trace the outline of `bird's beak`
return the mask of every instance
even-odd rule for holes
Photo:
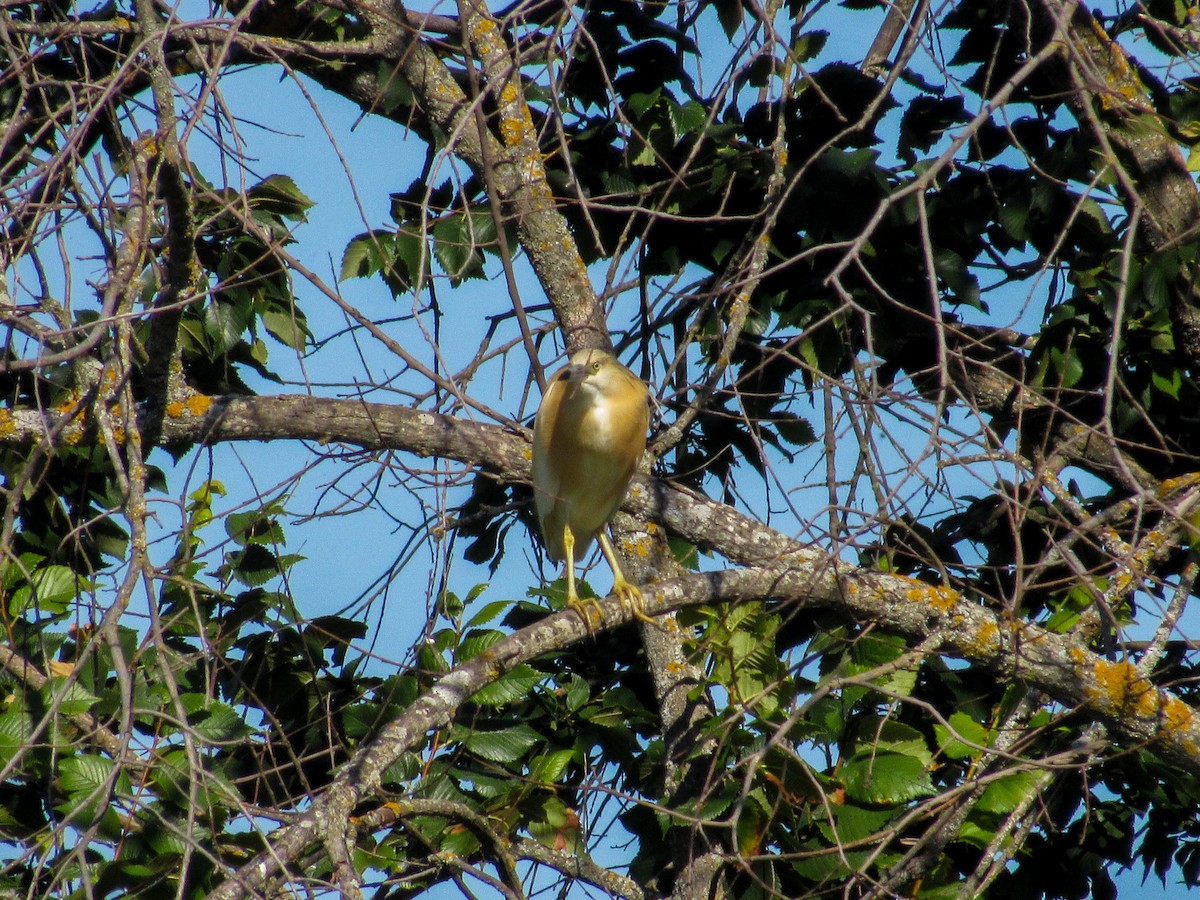
[[[568,365],[564,374],[567,385],[568,395],[573,394],[586,377],[588,372],[588,367],[584,365],[574,364]]]

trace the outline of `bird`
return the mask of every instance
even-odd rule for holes
[[[574,564],[581,559],[596,538],[614,574],[613,592],[627,611],[641,620],[654,622],[645,612],[641,591],[624,577],[605,528],[623,501],[631,479],[645,449],[649,418],[649,393],[645,383],[607,351],[586,348],[573,354],[568,363],[553,375],[541,401],[534,423],[532,474],[536,510],[545,547],[552,561],[566,561],[567,604],[583,618],[586,628],[592,630],[587,608],[576,592]],[[597,600],[587,601],[601,617]]]

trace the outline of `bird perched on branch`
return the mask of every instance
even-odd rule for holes
[[[628,485],[644,451],[649,420],[647,386],[611,354],[602,350],[581,350],[551,378],[535,420],[532,469],[535,503],[544,542],[552,561],[566,560],[569,606],[578,612],[590,630],[587,608],[576,593],[574,566],[597,538],[614,575],[613,591],[631,615],[652,622],[645,612],[640,591],[624,577],[605,528],[625,497]],[[589,603],[600,613],[595,599]]]

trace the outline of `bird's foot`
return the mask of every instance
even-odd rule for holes
[[[566,606],[577,613],[582,619],[586,630],[590,633],[597,627],[603,623],[604,618],[601,606],[596,598],[589,598],[583,601],[573,592],[568,595]],[[595,624],[593,624],[591,617],[591,612],[595,613]]]
[[[616,580],[613,587],[613,592],[617,597],[623,609],[635,618],[659,628],[659,623],[646,613],[643,595],[638,587],[621,577]]]

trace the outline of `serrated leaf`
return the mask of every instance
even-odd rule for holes
[[[922,797],[932,796],[936,792],[925,766],[920,760],[905,754],[889,752],[866,752],[856,755],[846,762],[839,773],[849,797],[861,802],[877,805],[894,805]]]
[[[30,576],[29,583],[20,587],[11,594],[8,608],[12,616],[20,616],[31,610],[46,614],[56,615],[66,612],[71,603],[86,585],[76,572],[66,566],[52,565],[34,571]]]
[[[480,653],[497,643],[505,637],[504,632],[492,629],[475,629],[466,633],[460,643],[456,652],[456,657],[459,662],[466,662],[476,657]]]
[[[42,693],[49,705],[57,702],[60,713],[64,715],[75,715],[87,712],[99,702],[99,698],[89,692],[77,681],[70,682],[66,677],[55,677],[43,688]]]
[[[225,518],[226,533],[235,541],[242,545],[258,544],[263,545],[273,545],[285,543],[284,531],[279,521],[260,509],[237,513],[232,513]]]
[[[212,743],[226,743],[240,740],[254,733],[254,729],[249,726],[235,709],[224,703],[209,699],[201,708],[194,711],[188,718],[193,733],[203,740]]]
[[[0,764],[7,765],[16,757],[28,749],[33,728],[30,716],[21,709],[0,714]]]
[[[351,239],[344,250],[340,275],[340,280],[368,277],[381,270],[383,263],[381,242],[388,237],[388,233],[371,231],[363,233]]]
[[[987,747],[990,743],[986,729],[980,724],[963,712],[954,712],[949,719],[949,727],[939,724],[933,725],[941,753],[951,759],[965,759],[977,756],[982,752],[981,748]]]
[[[816,435],[812,425],[805,419],[798,416],[786,415],[780,415],[773,422],[774,427],[781,439],[792,446],[803,447],[812,444],[816,439]]]
[[[702,129],[708,117],[707,109],[697,101],[692,100],[682,105],[672,102],[667,104],[667,109],[670,119],[674,136],[676,141],[691,133]]]
[[[482,274],[482,263],[478,253],[475,237],[469,218],[460,214],[451,214],[440,219],[434,224],[432,231],[434,242],[434,255],[445,272],[455,282],[474,276]]]
[[[868,720],[860,722],[857,731],[861,735],[865,732],[869,732],[872,750],[900,753],[913,758],[926,767],[932,763],[933,757],[923,734],[913,727],[890,718],[879,722]]]
[[[743,16],[743,6],[741,0],[716,0],[715,4],[720,24],[727,38],[731,40],[740,28]]]
[[[590,688],[587,682],[583,678],[573,675],[570,685],[567,690],[566,699],[567,707],[569,711],[574,712],[580,709],[590,698]]]
[[[262,314],[263,325],[270,334],[283,344],[301,353],[306,349],[310,334],[303,318],[296,311],[276,308],[271,308]]]
[[[529,695],[546,676],[527,665],[522,664],[496,681],[482,688],[470,697],[473,702],[484,705],[502,706]]]
[[[980,811],[999,815],[1007,815],[1019,807],[1036,788],[1036,780],[1031,772],[1014,772],[989,783],[985,788],[976,805]]]
[[[1078,354],[1072,350],[1064,350],[1053,346],[1050,350],[1050,360],[1059,377],[1058,386],[1065,388],[1071,388],[1079,383],[1084,373],[1083,364]]]
[[[810,60],[820,54],[824,48],[829,38],[829,32],[822,30],[815,30],[800,35],[793,47],[793,54],[798,61],[803,62]]]
[[[404,783],[417,777],[422,772],[422,759],[416,754],[409,752],[402,755],[387,768],[381,777],[382,783]]]
[[[500,763],[512,763],[524,757],[531,748],[544,740],[532,727],[522,724],[500,731],[474,731],[465,738],[464,745],[467,750],[489,761]]]
[[[569,749],[565,749],[536,757],[530,764],[529,777],[531,781],[547,784],[554,784],[558,782],[575,757],[575,752]]]
[[[58,779],[60,787],[75,799],[97,791],[105,785],[113,771],[115,764],[112,760],[91,754],[78,754],[62,760],[58,770]]]
[[[215,352],[219,355],[227,352],[237,344],[253,319],[253,314],[248,299],[243,299],[238,302],[229,300],[215,299],[206,307],[204,319],[207,334],[212,340]]]
[[[264,547],[257,545],[249,545],[232,557],[233,574],[236,579],[247,587],[259,587],[278,576],[281,570],[280,563],[274,553]]]
[[[511,606],[511,602],[506,600],[494,601],[487,604],[478,611],[467,621],[466,626],[469,628],[485,624],[495,619],[500,613],[505,611]]]
[[[251,207],[269,212],[275,215],[295,221],[304,220],[306,211],[316,204],[301,191],[294,179],[290,176],[274,173],[249,189],[248,195]]]

